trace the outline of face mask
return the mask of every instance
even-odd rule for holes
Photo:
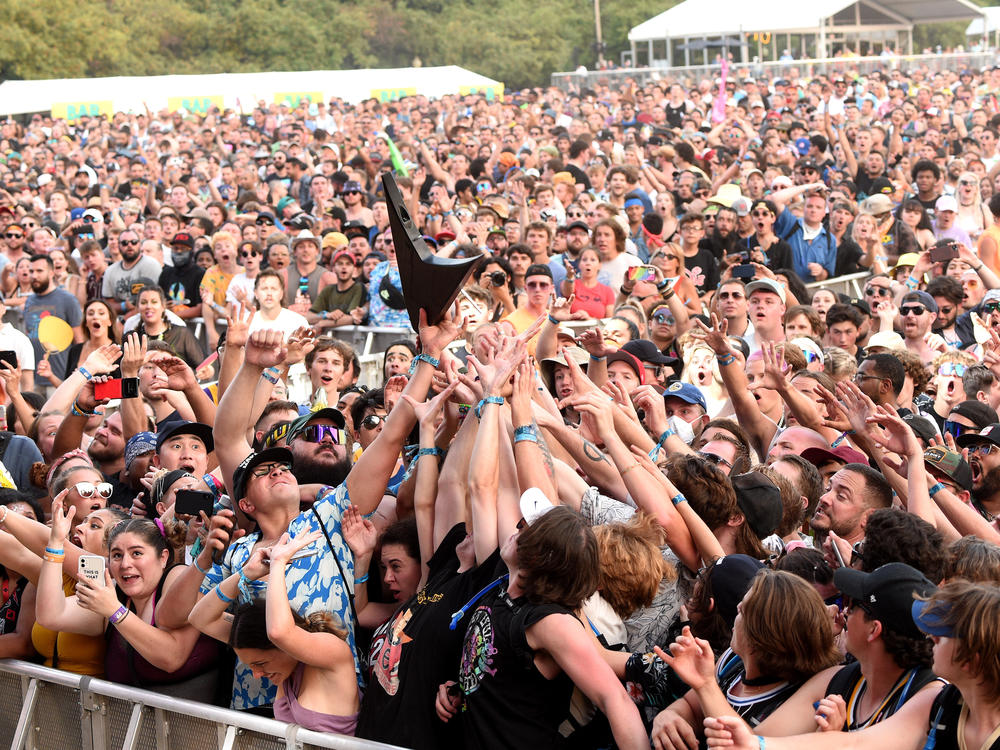
[[[668,427],[676,433],[677,437],[681,439],[685,444],[690,445],[694,440],[695,436],[692,426],[687,422],[677,416],[673,416],[668,419]]]
[[[191,262],[193,254],[191,250],[180,252],[175,249],[171,249],[171,257],[175,267],[183,267],[187,265]]]

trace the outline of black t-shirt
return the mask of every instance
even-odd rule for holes
[[[579,184],[584,186],[584,190],[590,190],[592,186],[589,178],[583,170],[575,164],[570,163],[565,165],[564,171],[568,172],[573,175],[575,184]]]
[[[860,246],[846,235],[838,245],[835,269],[835,276],[839,276],[857,273],[866,270],[858,265],[858,261],[862,258],[864,254]]]
[[[182,270],[174,266],[164,266],[159,277],[158,285],[163,289],[167,299],[176,303],[190,306],[200,304],[201,300],[199,289],[205,270],[193,262],[189,262]]]
[[[719,276],[718,263],[715,256],[710,248],[700,245],[696,255],[689,257],[685,256],[684,263],[687,276],[694,284],[700,297],[707,291],[716,289],[719,282]]]
[[[455,677],[468,618],[463,618],[454,631],[449,628],[452,615],[493,579],[500,564],[499,551],[474,570],[458,574],[459,563],[455,550],[466,534],[464,524],[457,524],[446,536],[429,562],[429,576],[426,585],[375,631],[369,652],[368,686],[362,701],[356,732],[357,737],[413,748],[435,749],[457,745],[460,721],[454,720],[446,724],[437,719],[434,710],[434,702],[438,686]]]
[[[675,108],[668,101],[665,106],[666,119],[671,128],[681,128],[683,124],[683,120],[688,111],[686,102],[682,102],[679,106]]]
[[[465,746],[482,750],[507,750],[511,748],[558,748],[564,743],[558,728],[567,715],[573,688],[573,682],[562,672],[551,680],[545,678],[534,665],[534,653],[526,641],[525,630],[551,614],[573,614],[557,604],[534,605],[523,599],[512,600],[503,585],[486,595],[469,613],[459,676],[459,685],[465,697],[463,720]]]
[[[859,197],[862,195],[868,195],[874,181],[879,178],[887,176],[884,173],[873,178],[868,175],[864,165],[859,165],[855,179],[855,184],[857,188],[857,193]]]
[[[11,579],[8,571],[3,571],[2,575],[4,600],[0,603],[0,635],[15,633],[20,611],[23,592],[28,582],[27,578],[21,577],[15,581]]]

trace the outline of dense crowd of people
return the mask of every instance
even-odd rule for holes
[[[0,123],[0,377],[6,422],[0,434],[0,657],[36,660],[50,667],[405,747],[747,748],[822,747],[1000,748],[1000,67],[937,73],[921,69],[769,80],[754,77],[511,92],[502,100],[479,95],[257,106],[252,111],[164,112],[58,121],[44,115]],[[391,170],[424,243],[439,257],[480,258],[448,311],[423,310],[413,331],[382,181]],[[356,326],[372,326],[389,340],[375,369],[348,343]]]

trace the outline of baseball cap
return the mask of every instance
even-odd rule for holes
[[[963,448],[984,442],[987,442],[1000,447],[1000,423],[990,425],[977,434],[973,432],[966,433],[960,436],[956,440],[956,444],[959,448]]]
[[[542,379],[550,393],[554,393],[554,373],[556,365],[567,366],[567,357],[584,369],[586,368],[589,358],[587,351],[580,347],[574,345],[565,347],[557,354],[543,359],[539,362],[539,372]]]
[[[687,403],[701,406],[707,412],[707,403],[703,393],[698,387],[688,383],[678,381],[670,384],[664,392],[664,398],[678,398]]]
[[[181,245],[192,249],[194,245],[194,239],[188,232],[178,232],[170,241],[169,245]]]
[[[817,466],[833,461],[845,463],[854,463],[869,464],[868,456],[844,443],[834,448],[827,449],[815,447],[809,447],[802,451],[801,457]]]
[[[920,257],[918,253],[904,253],[898,257],[896,264],[892,267],[894,271],[902,267],[910,267],[914,266]]]
[[[335,252],[331,260],[331,263],[335,263],[342,257],[346,257],[350,260],[352,264],[357,265],[355,256],[352,252],[346,249],[342,249]]]
[[[745,517],[747,523],[756,536],[761,539],[773,534],[781,522],[783,511],[780,489],[761,472],[749,472],[732,477],[732,485],[735,491],[737,502]]]
[[[913,430],[917,437],[927,442],[939,437],[939,434],[934,423],[929,418],[911,413],[901,415],[905,423]]]
[[[530,487],[521,494],[519,501],[519,507],[523,518],[529,526],[555,507],[555,506],[543,492],[538,488],[534,487]]]
[[[874,348],[884,348],[890,350],[901,350],[905,348],[905,342],[901,336],[893,331],[881,331],[872,335],[869,339],[866,348],[869,351]]]
[[[776,281],[771,279],[759,279],[752,282],[746,286],[745,291],[748,298],[756,291],[763,291],[773,293],[779,296],[783,304],[786,302],[786,295],[784,287]]]
[[[360,182],[356,181],[346,181],[340,193],[344,194],[354,192],[360,193],[364,194],[364,189]]]
[[[633,354],[623,349],[619,349],[608,354],[606,362],[609,367],[614,362],[624,362],[635,371],[637,377],[642,385],[646,383],[645,370],[638,358]]]
[[[996,423],[1000,420],[996,411],[986,403],[976,400],[966,400],[958,404],[952,408],[950,413],[955,413],[972,421],[975,425],[975,429],[980,430],[991,424]]]
[[[737,613],[737,607],[749,589],[753,580],[764,566],[760,561],[743,554],[733,554],[718,558],[708,571],[708,578],[716,609],[728,625],[732,626]]]
[[[206,452],[211,453],[214,449],[214,443],[211,426],[202,423],[184,420],[167,423],[162,431],[157,434],[157,441],[156,448],[157,452],[161,451],[163,446],[170,438],[180,435],[192,435],[202,440],[205,446]]]
[[[649,363],[659,365],[674,365],[678,363],[678,359],[663,354],[652,341],[645,339],[637,339],[628,342],[622,346],[622,350],[631,354],[644,363]]]
[[[894,562],[883,565],[869,573],[845,567],[838,568],[834,574],[834,583],[841,592],[852,599],[868,614],[881,622],[883,626],[902,635],[916,638],[921,636],[921,631],[917,626],[912,615],[915,595],[926,596],[934,592],[936,586],[919,571],[904,563]]]
[[[924,453],[925,463],[944,474],[956,482],[962,489],[971,490],[973,483],[971,468],[958,452],[951,451],[939,446],[927,448]]]
[[[334,231],[323,235],[322,242],[322,246],[324,249],[329,248],[337,248],[346,246],[349,242],[347,237],[343,233]]]
[[[581,220],[577,220],[568,224],[566,228],[567,232],[571,231],[575,229],[581,229],[589,234],[590,230],[589,225],[585,222]]]
[[[90,219],[94,222],[103,222],[104,220],[103,216],[98,209],[90,208],[84,211],[81,218],[86,219]]]
[[[916,302],[922,305],[926,310],[934,313],[938,312],[938,307],[936,302],[932,296],[926,292],[922,291],[913,291],[905,294],[901,301],[901,307],[908,302]]]
[[[893,207],[893,203],[890,197],[881,193],[876,193],[865,199],[861,204],[861,213],[872,215],[877,215],[887,213],[891,211]]]
[[[256,453],[252,453],[237,466],[233,473],[232,501],[235,505],[246,496],[246,488],[254,468],[264,463],[273,462],[286,462],[293,465],[293,455],[290,450],[284,447],[273,447]]]
[[[935,201],[935,210],[938,212],[945,211],[958,212],[958,204],[956,200],[953,196],[946,195],[942,195]]]
[[[915,626],[924,634],[940,637],[954,637],[955,633],[954,627],[946,621],[951,610],[950,604],[945,606],[933,605],[930,601],[914,600],[911,605],[910,613]]]

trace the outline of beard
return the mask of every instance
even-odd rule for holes
[[[109,445],[101,443],[95,440],[90,445],[87,451],[90,458],[97,463],[107,463],[113,461],[122,455],[122,452],[114,449]]]
[[[300,484],[321,484],[336,487],[343,483],[351,468],[350,458],[346,456],[333,462],[318,460],[314,457],[296,457],[294,464],[293,474]]]
[[[973,495],[977,501],[981,502],[990,500],[1000,494],[1000,466],[991,469],[983,474],[979,482],[979,487],[973,491]]]

